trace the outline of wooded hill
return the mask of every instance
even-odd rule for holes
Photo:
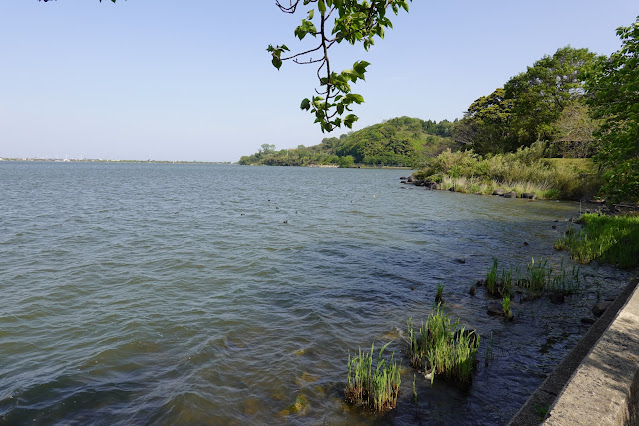
[[[240,164],[255,164],[289,166],[324,165],[333,164],[348,168],[354,164],[361,164],[371,166],[402,166],[415,167],[425,157],[435,156],[447,149],[459,148],[452,137],[455,123],[445,120],[438,122],[406,117],[400,117],[367,127],[358,131],[343,134],[339,137],[325,138],[320,144],[307,147],[300,145],[295,149],[276,150],[274,145],[263,144],[258,152],[250,156],[243,156],[240,160]]]

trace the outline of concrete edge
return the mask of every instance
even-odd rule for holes
[[[603,314],[590,328],[578,343],[529,398],[526,402],[510,421],[508,425],[538,425],[551,415],[564,391],[568,387],[578,370],[597,345],[599,341],[634,295],[639,304],[639,291],[635,292],[639,282],[636,278],[631,280]],[[636,402],[639,408],[639,374],[636,374],[634,379],[628,390],[632,397],[630,401]],[[639,415],[635,412],[630,417]],[[586,398],[580,398],[586,403]]]

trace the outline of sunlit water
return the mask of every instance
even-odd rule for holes
[[[588,316],[596,297],[609,298],[626,284],[627,276],[611,268],[582,267],[586,290],[557,306],[545,299],[514,305],[515,322],[486,315],[487,298],[481,288],[473,299],[467,290],[497,257],[502,264],[525,265],[532,258],[549,257],[557,265],[565,254],[553,252],[552,243],[565,230],[567,218],[578,214],[579,204],[527,201],[430,191],[398,183],[403,171],[150,164],[52,163],[0,163],[0,422],[11,424],[164,424],[359,423],[432,424],[505,424],[587,329],[579,319]],[[347,356],[359,348],[394,341],[389,347],[402,360],[404,348],[403,333],[409,316],[417,323],[428,316],[438,283],[444,283],[446,310],[482,335],[480,360],[472,387],[465,392],[436,379],[434,386],[420,375],[416,377],[418,404],[413,403],[413,374],[405,360],[401,394],[397,409],[381,417],[343,403]],[[485,367],[484,356],[492,332],[494,359]]]

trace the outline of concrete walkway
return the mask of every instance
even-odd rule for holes
[[[511,425],[537,425],[541,423],[548,425],[639,425],[639,296],[638,279],[633,279],[602,316],[589,330],[578,344],[542,384],[510,422]]]

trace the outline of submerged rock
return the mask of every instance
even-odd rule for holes
[[[504,193],[503,196],[505,198],[517,198],[517,193],[513,191],[509,191],[511,192]]]
[[[555,304],[560,304],[564,303],[565,299],[565,295],[562,293],[551,293],[549,296],[550,301]]]
[[[503,308],[502,304],[498,302],[492,302],[487,305],[487,314],[493,316],[502,316],[504,315]]]
[[[610,301],[602,301],[604,302],[599,302],[594,305],[592,309],[592,312],[596,317],[600,317],[607,310],[611,303]]]

